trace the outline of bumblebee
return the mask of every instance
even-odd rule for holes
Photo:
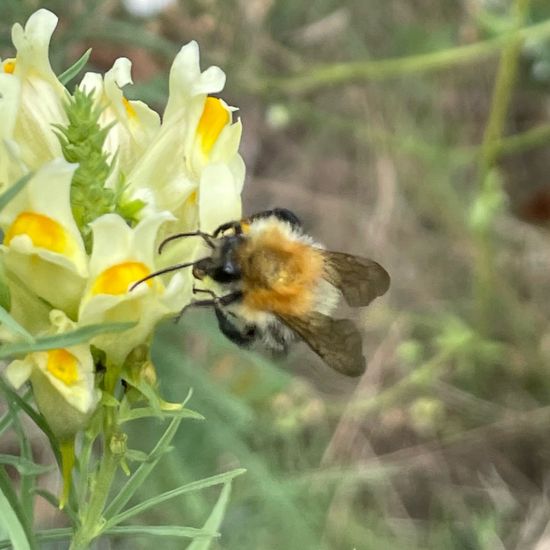
[[[213,307],[220,329],[229,340],[242,347],[250,347],[258,342],[276,352],[285,353],[292,342],[299,337],[332,368],[347,376],[360,376],[365,370],[361,333],[350,319],[335,319],[330,317],[341,295],[351,307],[365,306],[388,290],[391,278],[382,266],[372,260],[340,252],[327,251],[304,232],[300,220],[290,211],[281,207],[255,214],[246,219],[222,224],[211,235],[200,231],[173,235],[162,241],[159,254],[168,243],[176,239],[195,236],[202,238],[210,251],[209,255],[195,262],[180,264],[158,271],[135,283],[134,287],[152,277],[192,265],[193,276],[200,281],[210,278],[225,290],[219,297],[212,290],[195,288],[195,295],[208,295],[208,298],[194,300],[189,306]]]

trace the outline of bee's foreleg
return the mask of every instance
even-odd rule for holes
[[[230,293],[220,297],[215,294],[212,290],[208,289],[193,288],[193,293],[204,293],[209,294],[213,298],[210,300],[202,300],[193,302],[193,304],[197,305],[206,305],[215,306],[216,304],[222,306],[226,306],[231,304],[242,299],[243,294],[242,291],[234,291]]]
[[[198,287],[193,286],[192,290],[193,294],[197,294],[201,293],[210,295],[212,298],[212,300],[205,300],[208,301],[213,301],[219,298],[216,296],[215,292],[210,289],[196,288]],[[196,301],[192,303],[197,303],[197,301]]]
[[[194,288],[193,293],[205,293],[211,295],[213,299],[196,300],[186,305],[178,314],[175,319],[175,323],[178,323],[185,311],[190,307],[214,307],[216,311],[224,307],[242,299],[242,291],[236,291],[220,297],[216,296],[212,290],[206,289],[200,289]]]

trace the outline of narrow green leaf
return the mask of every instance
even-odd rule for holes
[[[1,376],[0,379],[0,391],[5,395],[10,407],[12,410],[16,407],[20,408],[26,413],[45,434],[49,440],[52,449],[55,454],[56,459],[59,465],[60,462],[59,446],[57,440],[43,416],[39,413],[13,390],[4,380]]]
[[[137,323],[129,322],[127,323],[112,323],[88,325],[66,333],[36,339],[34,343],[22,343],[5,344],[0,347],[0,359],[33,352],[59,348],[64,348],[87,342],[96,336],[104,333],[121,332],[133,327]]]
[[[7,282],[7,276],[4,265],[3,258],[0,258],[0,305],[6,310],[11,310],[11,295],[9,286]]]
[[[0,468],[0,525],[3,531],[8,534],[11,548],[15,550],[29,550],[35,547],[33,542],[31,528],[27,523],[10,480],[5,471],[4,468]]]
[[[36,474],[21,472],[19,488],[20,501],[21,507],[29,526],[33,526],[34,508],[34,500],[33,493],[36,486]],[[14,419],[13,426],[19,443],[20,451],[20,458],[28,463],[34,463],[33,448],[30,440],[27,434],[27,430],[23,428],[19,415],[12,408],[12,412]]]
[[[8,188],[4,193],[0,195],[0,211],[24,188],[33,176],[34,174],[33,172],[29,172],[29,173],[20,178],[17,182]]]
[[[0,419],[0,435],[2,435],[11,425],[13,421],[13,419],[12,414],[8,413],[5,413]]]
[[[72,528],[56,528],[43,531],[38,531],[36,534],[36,538],[38,542],[47,542],[51,541],[60,540],[70,539],[74,533]],[[0,549],[10,547],[2,545],[7,541],[2,541],[0,544]]]
[[[211,538],[217,536],[217,534],[203,529],[173,525],[158,526],[158,525],[135,525],[130,526],[119,526],[109,529],[105,534],[126,536],[143,535],[160,536],[192,538],[205,537]]]
[[[3,464],[13,466],[21,475],[39,475],[53,470],[55,468],[51,465],[43,465],[37,464],[22,457],[18,456],[4,454],[0,454],[0,464]]]
[[[138,419],[157,416],[157,411],[152,407],[138,407],[140,408],[131,409],[126,411],[118,417],[119,424]],[[190,418],[200,420],[204,420],[204,418],[201,414],[189,409],[184,408],[177,410],[161,411],[162,415],[166,417]]]
[[[181,422],[181,418],[176,417],[171,422],[153,450],[149,454],[148,460],[140,465],[121,489],[114,497],[105,511],[104,516],[107,520],[117,514],[127,503],[158,463],[161,458],[169,448],[172,440]]]
[[[216,475],[186,484],[179,487],[143,501],[135,506],[113,517],[105,523],[105,530],[132,517],[158,505],[163,502],[183,494],[204,489],[215,485],[226,484],[236,477],[244,473],[246,469],[236,469],[229,472]]]
[[[209,531],[218,531],[222,523],[229,500],[231,489],[231,482],[227,482],[224,486],[216,503],[209,517],[204,524],[203,529]],[[214,537],[207,538],[209,539],[196,540],[191,543],[186,550],[208,550]]]
[[[193,393],[193,388],[190,388],[187,394],[182,403],[182,407],[185,407],[192,397]]]
[[[0,305],[0,323],[4,325],[13,332],[14,332],[22,336],[27,343],[34,343],[35,341],[34,337],[23,327],[6,311],[2,305]]]
[[[143,395],[150,406],[149,408],[154,411],[154,415],[158,418],[162,418],[161,405],[160,398],[157,392],[150,384],[145,381],[140,379],[136,380],[132,380],[124,376],[123,375],[123,380],[131,386],[135,388]]]
[[[13,424],[14,413],[20,408],[17,402],[10,403],[10,408],[0,419],[0,436]],[[24,402],[28,399],[31,393],[30,389],[25,392],[21,398]]]
[[[65,85],[75,77],[84,67],[88,61],[92,50],[90,47],[74,64],[63,72],[58,78],[61,83]]]
[[[18,441],[20,452],[20,457],[16,457],[5,458],[6,462],[13,463],[14,458],[16,462],[25,463],[29,464],[34,463],[33,451],[31,442],[27,434],[27,430],[23,428],[19,415],[19,403],[9,394],[7,400],[9,406],[8,412],[12,417],[12,427]],[[28,525],[32,525],[33,521],[34,509],[33,493],[36,482],[36,475],[21,468],[18,491],[20,496],[19,499],[20,507]]]

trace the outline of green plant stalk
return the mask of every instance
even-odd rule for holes
[[[550,142],[550,124],[542,124],[524,132],[502,138],[499,142],[498,147],[498,156],[501,157],[509,156],[541,147],[547,146]]]
[[[461,168],[474,162],[479,162],[482,154],[481,145],[454,146],[424,141],[415,136],[401,136],[373,125],[357,125],[357,120],[314,107],[310,102],[294,100],[284,104],[290,113],[293,121],[298,120],[304,120],[308,123],[327,124],[333,127],[336,131],[352,133],[363,143],[385,147],[405,153],[416,159],[430,163],[444,155],[448,158],[448,162],[452,167]],[[550,145],[550,124],[541,124],[526,131],[500,138],[495,146],[496,155],[499,159]]]
[[[89,433],[85,433],[82,448],[79,454],[78,461],[79,481],[76,490],[77,490],[78,504],[78,510],[83,509],[88,483],[87,473],[89,469],[89,464],[93,443],[99,434],[95,433],[91,434]]]
[[[274,93],[304,94],[324,88],[362,80],[380,80],[405,76],[409,74],[423,73],[449,69],[455,66],[477,62],[495,54],[502,48],[509,49],[511,43],[519,45],[527,38],[541,40],[550,37],[550,20],[538,24],[525,27],[518,25],[516,30],[488,40],[435,52],[392,59],[372,60],[333,64],[314,68],[308,71],[302,71],[301,75],[276,78],[264,77],[266,78],[245,80],[244,86],[248,92],[270,95]],[[523,12],[523,4],[529,4],[524,0],[515,2],[517,14]]]
[[[70,546],[70,550],[86,550],[89,546],[90,542],[100,533],[103,522],[102,515],[119,462],[119,457],[115,456],[111,450],[110,445],[105,443],[99,469],[94,477],[91,486],[91,497],[87,504],[82,516],[82,521],[75,534]],[[105,442],[110,441],[106,433]]]
[[[493,90],[489,119],[486,126],[481,147],[481,154],[479,170],[480,185],[485,185],[487,181],[487,175],[495,163],[499,152],[500,140],[503,134],[508,110],[517,76],[519,61],[523,39],[518,34],[509,41],[502,51],[498,67],[495,83]],[[530,0],[516,0],[514,6],[516,24],[519,29],[526,16]]]
[[[481,146],[481,154],[478,166],[478,177],[480,194],[488,191],[488,186],[493,184],[489,175],[499,157],[500,143],[504,131],[507,114],[517,77],[521,48],[525,35],[519,32],[528,12],[530,0],[515,0],[512,8],[517,30],[508,37],[508,41],[502,51],[499,62],[492,97],[491,107]],[[495,254],[491,228],[489,223],[486,228],[479,231],[474,231],[473,237],[476,250],[476,256],[474,270],[474,296],[477,312],[479,327],[482,332],[487,332],[495,313],[493,306],[498,301],[495,294],[497,275],[495,271]]]
[[[113,444],[119,434],[117,418],[118,410],[111,406],[105,404],[103,412],[103,450],[98,469],[94,475],[90,484],[90,498],[84,502],[84,508],[78,511],[81,519],[71,543],[70,550],[86,550],[93,539],[100,534],[104,523],[103,514],[114,478],[122,457],[123,453],[113,452]],[[114,396],[120,368],[113,365],[108,365],[105,378],[104,391]],[[82,476],[87,476],[87,472],[81,472]]]

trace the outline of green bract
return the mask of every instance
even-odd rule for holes
[[[88,94],[76,88],[73,96],[68,99],[65,105],[65,110],[68,120],[67,126],[56,125],[64,158],[69,162],[79,164],[72,180],[70,197],[72,213],[85,242],[87,251],[91,250],[90,222],[105,213],[112,212],[115,208],[115,191],[104,187],[111,170],[106,154],[103,150],[105,139],[110,129],[109,127],[101,128],[99,124],[100,107],[93,103],[92,93]]]

